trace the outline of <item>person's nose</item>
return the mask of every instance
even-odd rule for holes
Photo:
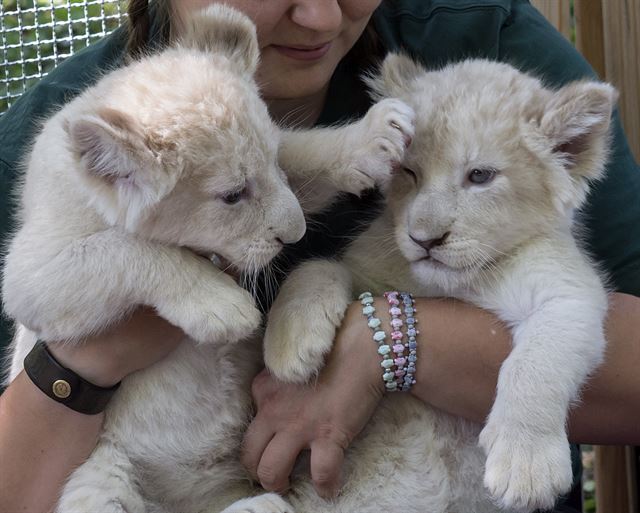
[[[299,0],[295,2],[291,12],[291,20],[296,24],[307,29],[319,32],[334,32],[340,28],[342,21],[342,11],[338,0]]]

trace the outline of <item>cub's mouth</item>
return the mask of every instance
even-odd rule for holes
[[[207,257],[215,266],[224,271],[231,269],[234,267],[232,263],[219,254],[213,253]]]
[[[220,254],[203,251],[198,251],[194,251],[200,256],[209,260],[215,266],[225,273],[231,276],[236,280],[238,280],[240,276],[241,272],[235,265]]]
[[[449,270],[454,271],[460,270],[451,266],[436,258],[431,255],[427,255],[414,261],[413,264],[421,264],[430,266],[437,269]]]

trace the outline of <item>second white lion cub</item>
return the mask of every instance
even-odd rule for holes
[[[330,350],[335,330],[348,304],[362,291],[408,290],[418,296],[455,297],[492,311],[512,329],[513,349],[500,370],[495,403],[478,439],[487,459],[475,448],[479,427],[430,409],[409,397],[389,397],[347,454],[346,488],[331,509],[323,507],[304,486],[294,487],[293,502],[302,511],[360,512],[397,511],[428,513],[496,511],[495,501],[507,510],[528,511],[551,508],[558,495],[568,489],[572,480],[570,450],[565,427],[568,409],[590,372],[601,362],[605,345],[603,323],[608,306],[605,288],[593,265],[578,247],[572,233],[573,212],[585,202],[589,182],[602,176],[607,155],[609,123],[616,93],[610,85],[584,81],[553,90],[508,65],[486,61],[468,61],[430,72],[401,55],[390,55],[383,64],[380,76],[369,83],[379,97],[400,97],[416,110],[416,134],[403,162],[404,171],[391,181],[386,211],[351,245],[340,262],[317,261],[304,264],[288,277],[270,313],[265,342],[265,363],[280,379],[303,382],[322,366],[324,355]],[[418,343],[429,344],[429,327],[423,325]],[[394,249],[380,254],[380,243],[395,239]],[[482,480],[491,494],[483,492]]]

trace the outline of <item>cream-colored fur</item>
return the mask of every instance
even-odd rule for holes
[[[273,494],[245,499],[253,492],[238,459],[241,433],[250,413],[250,381],[261,360],[259,337],[250,338],[262,320],[251,295],[203,256],[217,255],[242,272],[253,273],[268,263],[286,243],[298,241],[305,231],[303,212],[286,179],[298,190],[303,209],[311,211],[326,207],[341,191],[356,193],[389,179],[392,166],[403,159],[406,138],[413,134],[413,110],[398,100],[382,101],[359,122],[333,129],[281,133],[270,119],[253,78],[259,55],[255,29],[247,18],[226,6],[216,5],[193,17],[183,40],[175,46],[110,73],[46,122],[29,156],[21,202],[21,227],[10,246],[4,271],[3,298],[5,309],[21,326],[16,337],[10,379],[22,369],[22,360],[38,338],[73,343],[119,320],[138,304],[152,305],[164,318],[181,327],[191,339],[164,361],[125,380],[107,410],[104,431],[91,458],[72,475],[61,496],[58,513],[218,512],[238,499],[225,513],[285,511],[289,506]]]
[[[430,409],[410,397],[390,396],[347,454],[346,488],[333,506],[322,506],[306,482],[293,487],[292,502],[299,513],[404,511],[424,513],[492,512],[499,506],[512,512],[551,507],[559,494],[569,489],[572,478],[570,452],[565,428],[567,412],[590,372],[601,362],[605,346],[603,323],[607,308],[606,292],[594,266],[579,248],[572,233],[573,214],[586,198],[589,181],[600,178],[605,165],[609,121],[616,94],[609,85],[592,82],[573,83],[555,91],[506,64],[473,59],[431,73],[401,55],[391,55],[384,62],[380,76],[369,81],[377,96],[401,98],[416,110],[416,134],[403,162],[406,170],[391,182],[385,213],[349,247],[342,261],[316,261],[303,264],[288,277],[270,313],[265,338],[265,359],[268,367],[281,379],[303,381],[319,370],[348,303],[361,291],[409,290],[417,296],[456,297],[494,312],[513,332],[513,350],[501,368],[494,405],[483,428]],[[420,342],[429,345],[429,326],[421,326]],[[483,184],[470,181],[475,168],[477,176],[488,178]]]

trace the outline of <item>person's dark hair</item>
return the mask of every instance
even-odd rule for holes
[[[135,58],[148,51],[154,51],[149,47],[151,39],[155,39],[154,44],[158,47],[162,47],[169,41],[170,29],[170,9],[168,0],[129,0],[127,25],[128,37],[127,50],[129,55]],[[161,31],[152,38],[151,30]]]
[[[345,58],[351,61],[353,65],[357,66],[357,69],[366,70],[377,67],[386,54],[386,51],[374,26],[373,20],[370,20],[362,35]]]
[[[134,56],[145,50],[148,42],[150,25],[149,4],[149,0],[130,0],[128,7],[128,38],[127,49],[129,53]]]

